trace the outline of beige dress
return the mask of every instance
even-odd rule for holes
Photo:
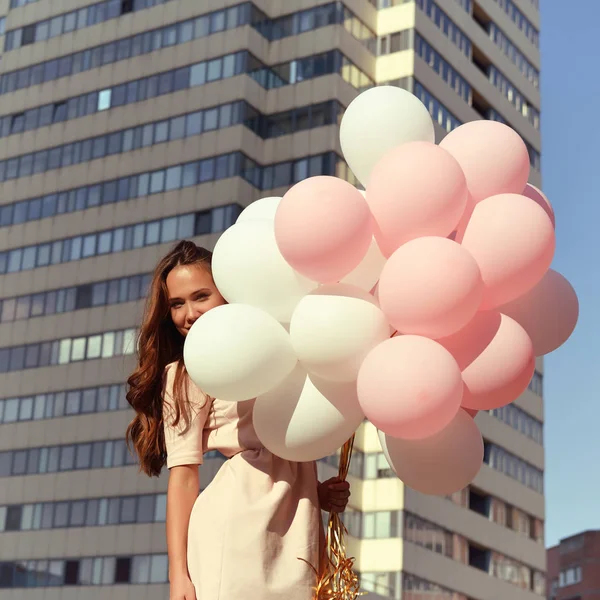
[[[207,399],[191,381],[188,394],[193,417],[190,429],[182,435],[183,418],[176,428],[172,427],[172,393],[175,368],[169,365],[166,373],[164,394],[165,436],[168,468],[189,464],[202,464],[205,451],[217,450],[228,458],[210,484],[198,496],[191,513],[188,532],[188,570],[199,600],[311,600],[316,582],[315,573],[302,559],[317,567],[324,538],[320,509],[318,505],[316,464],[290,462],[277,457],[264,448],[257,437],[252,424],[253,401],[234,403]]]

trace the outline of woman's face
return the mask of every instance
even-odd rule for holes
[[[171,318],[176,328],[184,338],[193,324],[198,318],[211,309],[227,303],[217,289],[210,273],[200,265],[177,266],[167,275],[166,282]]]

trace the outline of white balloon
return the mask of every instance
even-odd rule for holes
[[[357,397],[356,382],[342,383],[327,382],[310,375],[299,365],[279,386],[256,400],[253,411],[253,424],[258,437],[267,449],[277,456],[289,460],[300,462],[317,460],[332,454],[350,438],[364,419]]]
[[[351,284],[366,290],[371,291],[378,281],[381,274],[386,263],[386,259],[381,252],[374,238],[373,239],[367,253],[359,265],[349,274],[341,280],[341,282]]]
[[[244,209],[239,216],[236,223],[252,220],[261,219],[265,219],[270,221],[274,221],[275,215],[278,207],[282,199],[281,197],[266,197],[253,202]]]
[[[251,399],[267,392],[282,382],[296,368],[297,360],[288,335],[283,326],[267,313],[257,308],[242,304],[229,304],[214,308],[199,318],[189,331],[184,344],[184,362],[190,378],[201,390],[210,396],[228,401],[241,401]]]
[[[312,282],[296,272],[284,259],[276,243],[273,221],[257,219],[237,223],[224,232],[217,242],[213,253],[212,268],[215,284],[227,302],[247,304],[263,309],[279,321],[286,323],[290,321],[292,313],[301,298],[318,285]]]
[[[370,174],[376,163],[391,149],[408,142],[421,141],[435,142],[435,132],[433,122],[427,109],[421,101],[410,92],[394,86],[377,86],[362,93],[351,102],[343,116],[340,128],[340,143],[346,161],[357,178],[367,187]]]
[[[293,314],[290,326],[290,335],[294,349],[300,361],[309,372],[321,378],[333,381],[356,381],[361,364],[368,353],[380,343],[389,338],[390,328],[386,318],[373,297],[362,289],[346,284],[333,284],[320,287],[300,301]]]

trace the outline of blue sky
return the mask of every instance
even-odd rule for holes
[[[567,277],[575,287],[580,301],[580,319],[576,331],[564,346],[547,357],[545,362],[546,526],[546,546],[557,544],[558,540],[586,529],[600,529],[600,355],[598,347],[600,332],[600,75],[598,69],[598,24],[600,20],[600,2],[596,0],[579,0],[572,2],[541,0],[543,188],[554,206],[557,220],[557,251],[553,267]]]

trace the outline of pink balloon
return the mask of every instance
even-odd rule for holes
[[[511,318],[494,311],[478,313],[473,320],[461,332],[437,341],[454,356],[462,373],[464,388],[462,407],[479,410],[487,410],[504,406],[516,400],[526,389],[534,373],[535,359],[531,340],[523,328]]]
[[[476,205],[465,232],[462,244],[473,256],[479,265],[485,286],[484,298],[481,308],[487,310],[509,302],[530,290],[540,281],[550,266],[554,255],[555,245],[555,233],[551,221],[542,209],[529,199],[517,194],[505,194],[488,198]]]
[[[522,193],[530,174],[530,163],[527,147],[519,135],[508,126],[494,121],[479,120],[463,124],[448,134],[439,145],[456,158],[466,176],[468,188],[476,203],[491,196],[507,193]]]
[[[405,440],[394,438],[379,431],[380,441],[388,462],[399,478],[409,487],[424,494],[435,495],[449,495],[464,488],[475,479],[482,465],[484,454],[484,446],[482,436],[472,417],[463,410],[459,410],[449,425],[433,436],[418,440]]]
[[[346,276],[360,264],[370,246],[373,235],[373,224],[367,203],[359,191],[347,182],[335,177],[318,176],[308,178],[293,186],[284,196],[277,210],[275,218],[275,233],[278,247],[286,261],[297,271],[310,279],[323,283],[334,283]]]
[[[375,237],[384,256],[388,257],[403,244],[413,239],[424,236],[448,236],[456,226],[464,212],[467,201],[467,190],[465,177],[456,160],[447,152],[434,144],[426,142],[410,142],[402,145],[388,152],[376,165],[371,174],[366,198],[376,222]]]
[[[531,337],[535,355],[540,356],[550,353],[566,342],[573,332],[577,323],[579,314],[579,302],[575,291],[569,282],[559,273],[553,270],[549,270],[541,281],[528,293],[499,308],[500,312],[509,316],[519,323]]]
[[[483,283],[478,265],[468,251],[457,243],[442,237],[422,237],[404,244],[389,258],[381,274],[378,293],[381,308],[393,327],[404,334],[414,334],[432,338],[437,338],[450,335],[465,326],[473,317],[479,308],[483,295]]]
[[[465,408],[463,410],[470,416],[473,418],[475,418],[479,411],[475,409],[471,409]]]
[[[528,183],[521,194],[535,201],[544,210],[551,220],[553,227],[555,227],[555,215],[554,210],[550,202],[543,192],[533,185]]]
[[[379,429],[393,436],[408,439],[419,439],[435,434],[446,426],[454,417],[460,406],[463,387],[460,370],[451,354],[433,340],[417,336],[398,336],[385,341],[368,354],[360,369],[357,382],[359,402],[367,418]]]

